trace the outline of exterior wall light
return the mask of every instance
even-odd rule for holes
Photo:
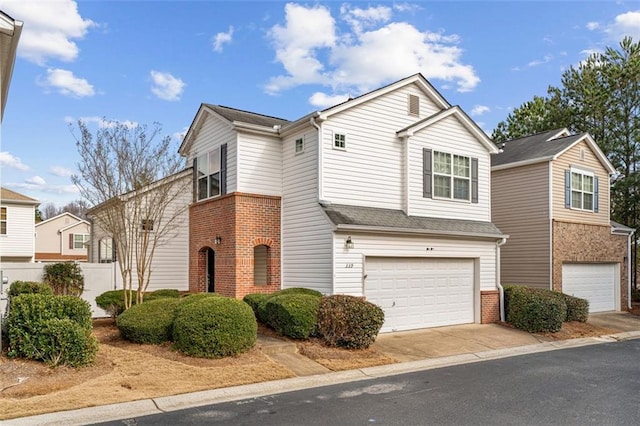
[[[214,240],[214,243],[217,245],[221,244],[222,240],[221,236],[217,235],[216,236]]]
[[[352,240],[351,235],[350,237],[349,235],[345,241],[345,248],[348,249],[352,249],[354,248],[354,244]]]

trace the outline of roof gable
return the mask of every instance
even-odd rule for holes
[[[280,118],[219,105],[215,105],[202,103],[189,129],[186,134],[178,151],[181,155],[186,156],[191,146],[199,131],[202,127],[207,117],[214,117],[226,123],[231,127],[236,128],[252,128],[256,130],[260,128],[269,131],[277,131],[280,127],[289,123],[289,120]]]
[[[411,137],[416,133],[448,117],[454,117],[486,148],[489,153],[497,153],[498,149],[491,139],[486,134],[459,106],[454,106],[441,111],[415,123],[397,132],[397,137]]]
[[[399,89],[408,85],[415,84],[422,89],[425,94],[433,101],[435,105],[442,109],[447,109],[452,106],[446,100],[426,79],[422,74],[418,73],[362,95],[326,109],[319,112],[319,120],[325,120],[330,116],[362,104],[383,95]]]
[[[18,44],[22,30],[23,23],[12,18],[4,12],[0,11],[0,100],[0,122],[4,111],[15,62]]]
[[[84,222],[89,225],[89,222],[78,217],[68,212],[63,212],[63,213],[47,219],[43,221],[36,223],[36,227],[56,221],[61,219],[65,216],[70,218],[75,221],[73,224],[74,226],[79,223]],[[66,228],[70,225],[65,225]]]
[[[0,187],[0,200],[4,203],[24,204],[37,205],[40,203],[37,200],[16,192],[3,187]]]
[[[492,170],[499,170],[547,161],[553,161],[577,144],[584,141],[609,173],[614,173],[615,169],[599,147],[588,133],[584,133],[576,135],[571,135],[567,129],[556,129],[512,140],[501,144],[501,153],[492,156]]]

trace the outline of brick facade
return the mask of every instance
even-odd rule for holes
[[[281,247],[280,243],[281,197],[241,193],[232,193],[221,197],[192,204],[189,211],[189,254],[189,292],[207,292],[207,249],[214,251],[214,289],[216,293],[230,297],[241,298],[250,293],[271,293],[280,289],[281,274],[280,269]],[[254,248],[261,245],[267,246],[267,285],[254,286]],[[220,237],[217,245],[215,237]]]
[[[499,301],[500,299],[499,294],[499,290],[482,290],[481,293],[481,324],[491,323],[495,323],[500,322],[500,308]]]
[[[610,226],[595,225],[565,222],[553,220],[553,263],[552,267],[553,289],[562,292],[562,263],[614,263],[620,265],[620,306],[623,311],[627,306],[627,237],[623,235],[612,235]]]

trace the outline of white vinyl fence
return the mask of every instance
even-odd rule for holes
[[[107,291],[121,288],[121,279],[115,278],[120,275],[116,268],[116,264],[86,263],[79,263],[84,277],[84,291],[81,297],[89,303],[91,307],[93,317],[96,318],[109,316],[107,313],[96,305],[95,297]],[[6,298],[10,284],[15,281],[41,281],[42,277],[43,269],[46,263],[23,263],[13,262],[11,263],[1,263],[0,268],[3,277],[8,277],[8,284],[3,286],[3,290],[2,299]],[[0,314],[4,314],[6,310],[6,301],[3,299],[0,305]]]

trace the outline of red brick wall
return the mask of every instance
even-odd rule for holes
[[[240,298],[249,293],[270,293],[280,289],[280,197],[258,195],[254,194],[234,193],[213,199],[201,201],[190,206],[189,279],[189,291],[194,292],[207,292],[206,273],[206,248],[212,248],[215,253],[215,292],[226,296]],[[253,248],[258,245],[266,245],[268,249],[268,284],[264,286],[253,286]],[[221,238],[221,244],[215,244],[216,235]]]
[[[553,258],[552,273],[554,290],[562,291],[562,263],[620,263],[620,285],[621,307],[624,311],[627,307],[627,237],[620,235],[612,235],[610,226],[583,224],[553,220]]]
[[[486,290],[481,292],[481,323],[495,323],[500,321],[499,290]]]

